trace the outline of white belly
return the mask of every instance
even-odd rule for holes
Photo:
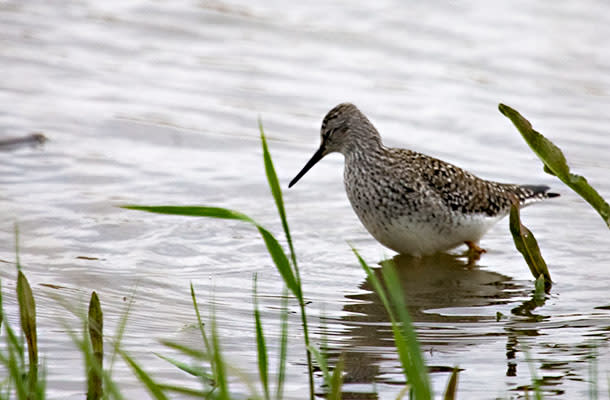
[[[429,255],[454,248],[462,244],[466,241],[477,243],[484,234],[488,230],[504,216],[491,218],[485,215],[468,215],[454,216],[449,224],[445,221],[425,220],[403,216],[384,222],[381,215],[376,216],[367,213],[358,216],[365,227],[375,239],[385,246],[402,254],[408,254],[416,256]]]

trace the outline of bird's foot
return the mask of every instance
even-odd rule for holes
[[[468,247],[468,249],[465,254],[468,258],[469,265],[473,264],[480,259],[481,255],[481,254],[486,253],[486,250],[478,246],[476,242],[470,241],[466,241],[464,242]]]

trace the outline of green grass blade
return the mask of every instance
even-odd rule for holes
[[[294,270],[293,270],[286,254],[273,235],[259,224],[244,214],[231,210],[215,207],[189,206],[152,206],[130,205],[123,206],[123,208],[165,214],[202,217],[210,217],[245,221],[255,225],[259,231],[275,264],[287,287],[298,298],[301,315],[305,347],[309,347],[309,339],[307,319],[305,309],[305,302],[302,293],[300,275],[287,221],[280,187],[262,129],[262,125],[260,125],[265,165],[268,181],[277,206],[289,246]],[[310,395],[310,399],[314,398],[313,368],[311,354],[307,350],[306,355],[307,359]]]
[[[198,327],[202,338],[205,349],[205,351],[208,355],[211,354],[211,346],[209,341],[205,332],[204,325],[202,321],[197,300],[196,296],[192,282],[190,284],[190,289],[191,297],[196,315]],[[212,375],[215,375],[215,367],[214,363],[212,359],[209,360],[212,373]],[[207,384],[205,377],[202,377],[204,384]]]
[[[358,260],[365,271],[373,287],[378,294],[391,320],[395,343],[405,375],[414,392],[416,399],[432,399],[432,393],[427,369],[407,310],[399,280],[392,264],[383,265],[382,273],[388,294],[372,270],[355,249],[353,250]]]
[[[164,393],[160,386],[155,382],[149,374],[144,371],[138,363],[125,352],[123,350],[119,349],[120,354],[126,362],[133,370],[138,379],[141,381],[148,390],[154,399],[159,400],[168,400],[168,397]]]
[[[254,313],[256,334],[257,352],[258,365],[259,375],[266,400],[270,399],[268,376],[268,365],[267,350],[265,340],[264,332],[262,324],[258,302],[257,291],[257,276],[255,273],[253,281],[253,297]]]
[[[344,365],[344,358],[342,354],[334,368],[332,376],[330,380],[330,391],[329,395],[327,399],[330,400],[341,400],[342,396],[343,373]]]
[[[526,119],[518,112],[510,107],[503,104],[499,104],[499,109],[501,113],[510,119],[520,132],[526,142],[543,163],[546,171],[556,176],[569,187],[577,193],[593,207],[600,215],[610,229],[610,206],[593,187],[590,186],[584,177],[571,173],[565,157],[561,149],[533,128],[530,122]]]
[[[521,223],[520,218],[519,207],[514,204],[511,207],[509,222],[510,229],[516,248],[522,255],[528,265],[533,276],[536,280],[541,275],[543,275],[547,284],[550,285],[552,281],[551,280],[550,273],[545,261],[542,256],[537,242],[531,231]]]
[[[285,283],[288,288],[298,299],[302,299],[302,295],[301,288],[290,266],[290,262],[280,245],[273,235],[261,226],[258,226],[258,229],[276,266]]]
[[[327,361],[323,354],[316,348],[310,345],[308,349],[311,354],[312,354],[318,365],[323,375],[324,382],[328,387],[331,383],[331,377],[330,370],[328,366]]]
[[[17,396],[17,399],[25,399],[29,393],[26,380],[22,378],[28,373],[25,370],[25,366],[19,363],[19,355],[15,353],[15,348],[8,348],[9,355],[7,361],[3,361],[7,368],[12,382],[15,386],[15,392]]]
[[[209,355],[211,347],[204,329],[204,325],[201,317],[196,296],[192,282],[190,284],[190,289],[191,297],[196,315],[198,327],[200,331],[205,348],[206,351]]]
[[[226,367],[222,355],[218,334],[216,328],[215,316],[213,314],[211,324],[211,333],[213,356],[215,367],[215,380],[217,387],[219,390],[219,399],[224,400],[230,400],[226,371]]]
[[[395,269],[392,263],[387,263],[382,268],[382,273],[389,296],[399,318],[401,332],[403,341],[397,343],[399,354],[402,354],[403,366],[406,370],[408,379],[412,386],[417,399],[432,398],[432,392],[430,384],[428,372],[415,332],[411,319],[408,313],[399,279]]]
[[[25,336],[28,347],[29,371],[28,377],[30,394],[35,393],[38,381],[38,353],[36,327],[36,314],[35,303],[31,288],[21,269],[18,273],[17,286],[17,294],[20,312],[20,317],[22,330]]]
[[[163,384],[165,383],[159,383],[159,388],[165,392],[170,392],[187,395],[189,399],[190,398],[209,399],[213,399],[217,398],[211,393],[213,389],[208,391],[196,389],[191,389],[186,387],[173,385]]]
[[[93,353],[93,361],[95,365],[89,367],[87,382],[87,400],[97,400],[103,398],[103,386],[102,388],[103,377],[100,372],[103,371],[103,315],[99,299],[95,291],[91,295],[88,314],[88,332]]]
[[[290,266],[290,263],[280,244],[272,234],[245,214],[233,210],[216,207],[190,206],[150,206],[128,205],[122,207],[127,209],[144,211],[162,214],[187,216],[196,217],[207,217],[223,219],[238,220],[250,223],[257,227],[278,270],[291,292],[298,298],[302,297],[299,285],[297,285],[297,280]]]
[[[452,400],[456,399],[459,369],[458,367],[454,367],[446,388],[444,395],[444,400]]]
[[[48,369],[47,368],[46,363],[43,359],[42,366],[39,371],[39,373],[35,397],[39,400],[44,400],[46,397],[46,388],[47,382],[46,378]]]
[[[28,392],[27,383],[25,379],[23,379],[27,374],[25,366],[24,357],[25,347],[20,343],[19,339],[9,324],[5,323],[5,329],[7,336],[6,345],[6,349],[8,353],[7,357],[2,356],[0,351],[0,360],[6,367],[9,373],[9,378],[15,386],[15,391],[18,399],[25,399]]]
[[[285,377],[287,355],[288,333],[288,289],[284,286],[281,305],[280,340],[280,350],[279,354],[277,378],[276,391],[275,399],[279,400],[283,398],[283,392]]]
[[[129,314],[134,302],[135,296],[135,290],[131,295],[129,301],[125,310],[117,326],[115,335],[113,341],[113,347],[108,374],[111,377],[114,364],[118,355],[118,351],[120,348],[122,339],[124,335],[126,327]]]
[[[203,378],[207,385],[213,385],[214,381],[212,375],[208,373],[205,369],[199,366],[194,366],[157,353],[153,353],[158,357],[164,360],[190,375],[197,377]]]
[[[396,400],[401,400],[408,394],[406,393],[411,393],[411,386],[408,384],[406,384],[399,392],[397,395]]]
[[[211,391],[204,391],[196,389],[192,389],[185,387],[173,385],[163,384],[158,384],[159,388],[166,392],[171,392],[186,395],[190,398],[206,398],[204,399],[214,398],[211,393]]]
[[[287,219],[284,205],[282,193],[270,153],[268,148],[261,121],[259,119],[259,128],[263,150],[263,155],[266,173],[269,185],[276,204],[288,244],[294,269],[294,275],[297,292],[293,291],[298,299],[301,315],[304,340],[306,349],[310,346],[307,318],[305,308],[305,303],[303,298],[300,274]],[[310,395],[310,399],[313,400],[314,396],[313,366],[312,361],[312,356],[308,350],[306,354],[308,368],[308,372]]]
[[[356,249],[352,248],[352,250],[356,256],[361,266],[366,273],[368,278],[372,285],[375,291],[380,298],[384,307],[388,313],[392,322],[397,321],[395,316],[385,292],[380,282],[373,272],[372,270],[364,260],[359,254]]]
[[[201,360],[210,361],[213,357],[212,352],[208,352],[202,351],[198,349],[192,348],[182,344],[175,342],[167,340],[161,340],[160,343],[170,348],[178,351],[186,355],[196,359]]]
[[[278,213],[280,217],[290,251],[292,260],[296,268],[297,263],[291,236],[285,210],[282,193],[277,175],[268,147],[262,124],[262,123],[259,119],[259,128],[263,151],[264,164],[268,183],[277,207]]]
[[[251,218],[244,214],[233,210],[217,207],[195,206],[152,206],[130,205],[120,206],[126,209],[144,211],[161,214],[197,217],[208,217],[221,219],[240,220],[258,225]]]

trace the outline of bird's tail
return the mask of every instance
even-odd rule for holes
[[[530,204],[534,202],[550,198],[558,197],[559,193],[549,192],[550,187],[545,185],[519,185],[515,194],[516,194],[522,206]]]

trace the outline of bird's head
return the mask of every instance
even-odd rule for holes
[[[377,144],[381,144],[379,134],[364,114],[354,105],[350,103],[341,103],[329,111],[324,118],[320,129],[321,143],[318,149],[303,168],[290,183],[288,187],[291,187],[310,169],[327,154],[334,152],[338,152],[345,155],[349,152],[371,140]]]

